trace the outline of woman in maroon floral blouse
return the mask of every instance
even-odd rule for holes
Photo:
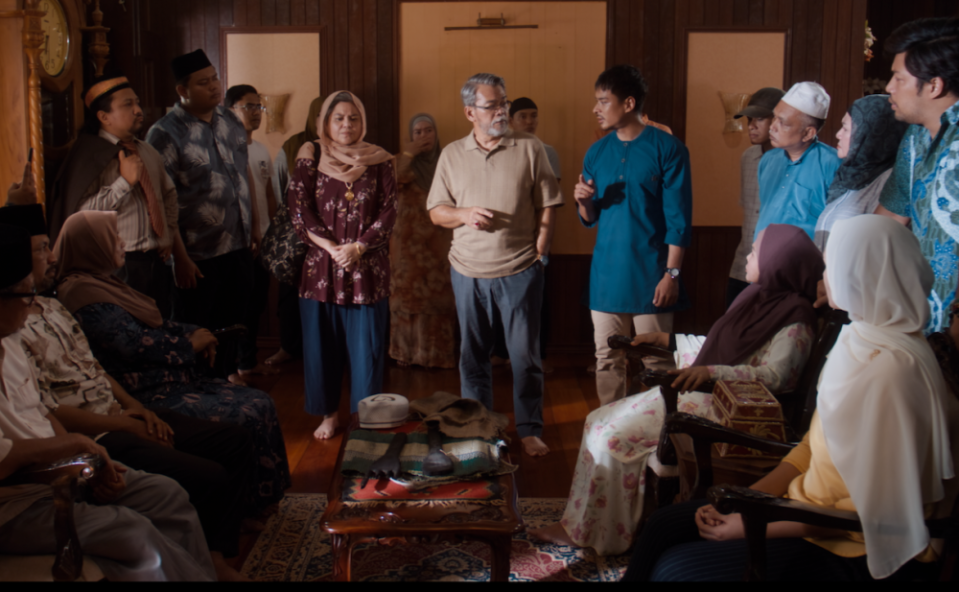
[[[351,369],[351,412],[356,412],[359,400],[381,391],[386,351],[386,331],[389,321],[390,272],[388,246],[396,215],[396,184],[392,155],[381,148],[364,142],[366,119],[363,103],[351,93],[343,91],[330,94],[316,119],[320,140],[304,144],[298,154],[288,193],[293,225],[301,240],[310,246],[304,265],[299,291],[303,332],[307,413],[324,416],[313,437],[328,440],[338,428],[337,414],[344,368]]]

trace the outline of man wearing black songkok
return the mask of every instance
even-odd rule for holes
[[[253,280],[253,258],[260,242],[256,205],[251,198],[246,130],[234,113],[220,105],[223,97],[222,87],[216,71],[201,49],[173,59],[171,65],[181,101],[148,131],[147,140],[162,155],[166,169],[175,182],[179,201],[179,225],[190,260],[196,263],[195,267],[175,268],[177,290],[175,294],[173,316],[176,321],[218,329],[242,323],[246,317]],[[237,355],[234,347],[221,349],[217,358],[222,373],[238,384],[245,384],[236,372]]]

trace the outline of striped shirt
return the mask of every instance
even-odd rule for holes
[[[116,211],[118,215],[117,221],[119,234],[124,241],[128,252],[140,252],[172,246],[174,233],[178,232],[178,203],[175,185],[165,170],[162,158],[153,147],[135,138],[139,154],[154,186],[155,195],[162,201],[161,209],[167,230],[162,239],[158,238],[151,225],[146,199],[139,183],[133,187],[120,175],[118,159],[113,159],[84,194],[80,210]],[[120,141],[117,137],[101,129],[99,133],[100,137],[114,144]]]

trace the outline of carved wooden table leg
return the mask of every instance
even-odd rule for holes
[[[496,536],[487,540],[491,548],[491,566],[490,581],[495,582],[497,581],[508,582],[510,573],[510,561],[512,541],[512,536]]]
[[[349,582],[351,577],[351,570],[352,542],[349,535],[337,534],[331,534],[332,549],[333,557],[333,575],[335,581]]]

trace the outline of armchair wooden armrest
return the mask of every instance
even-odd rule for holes
[[[748,548],[749,560],[744,578],[747,581],[764,581],[766,576],[766,530],[769,523],[783,521],[800,522],[820,527],[851,531],[861,531],[862,527],[859,517],[855,512],[832,509],[801,502],[781,498],[747,488],[723,485],[710,487],[706,496],[709,502],[722,514],[739,513],[742,518]]]
[[[30,483],[51,485],[53,492],[55,514],[54,527],[57,546],[56,558],[52,571],[54,581],[74,581],[79,578],[83,567],[83,553],[75,527],[73,510],[78,491],[78,479],[91,479],[103,465],[103,460],[100,456],[92,454],[82,454],[47,465],[37,465],[24,468],[1,482],[0,486],[6,486]]]
[[[713,482],[712,447],[713,443],[725,443],[738,445],[776,455],[784,456],[792,450],[795,444],[783,443],[759,437],[740,431],[725,427],[707,419],[685,413],[674,412],[667,415],[662,433],[661,440],[673,434],[686,434],[692,439],[696,464],[696,475],[690,499],[702,499]]]
[[[673,358],[674,352],[662,347],[646,344],[633,345],[632,340],[625,336],[619,335],[614,335],[609,337],[607,341],[608,345],[611,349],[623,349],[627,351],[627,355],[634,354],[644,357],[653,357],[667,359]]]

